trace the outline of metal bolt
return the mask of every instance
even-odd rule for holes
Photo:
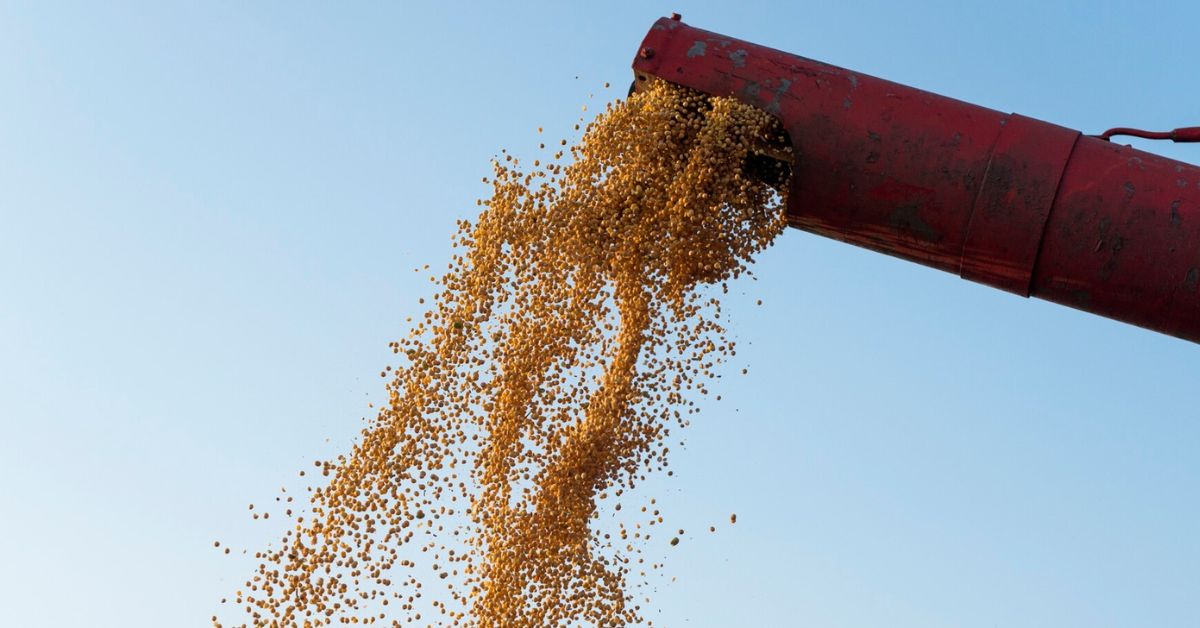
[[[672,13],[670,19],[676,21],[681,21],[682,17],[681,14],[677,13]]]
[[[649,59],[654,56],[655,52],[652,48],[644,47],[639,51],[640,58],[645,59]]]

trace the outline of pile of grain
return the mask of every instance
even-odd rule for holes
[[[328,483],[314,490],[307,515],[297,517],[278,548],[260,553],[261,567],[231,601],[252,625],[407,624],[494,626],[623,625],[645,621],[630,592],[631,579],[644,577],[643,545],[663,519],[654,506],[641,504],[641,523],[603,532],[596,523],[602,510],[618,511],[625,491],[666,465],[670,428],[685,425],[720,362],[734,351],[722,325],[716,287],[739,276],[749,262],[783,230],[782,200],[774,190],[742,173],[746,155],[780,134],[770,116],[730,99],[712,98],[657,82],[625,101],[610,105],[586,128],[581,142],[526,172],[512,155],[496,162],[491,195],[475,223],[461,223],[452,263],[429,310],[393,348],[402,363],[385,371],[389,399],[349,453],[318,465]]]

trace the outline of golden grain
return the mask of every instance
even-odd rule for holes
[[[720,302],[703,285],[725,286],[785,228],[780,195],[742,172],[745,156],[780,132],[771,116],[730,99],[713,98],[663,83],[654,83],[641,92],[607,107],[585,129],[567,164],[540,164],[526,173],[511,155],[493,163],[492,192],[475,222],[460,221],[455,256],[431,305],[406,338],[388,345],[403,363],[383,370],[388,398],[349,453],[318,465],[328,482],[311,490],[308,520],[298,516],[277,547],[259,553],[260,566],[233,599],[245,613],[242,625],[423,624],[492,627],[581,625],[620,626],[643,622],[643,607],[633,590],[652,565],[641,556],[649,527],[665,521],[658,509],[602,532],[598,516],[622,510],[614,500],[666,465],[671,428],[685,426],[723,359],[735,353],[720,321]]]

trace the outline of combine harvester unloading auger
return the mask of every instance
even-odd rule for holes
[[[688,26],[677,15],[655,22],[634,58],[635,87],[654,77],[714,95],[733,97],[778,116],[793,142],[787,214],[790,226],[933,267],[1025,297],[1032,296],[1200,343],[1200,168],[1109,141],[1116,134],[1185,142],[1200,141],[1200,126],[1159,133],[1119,128],[1094,136],[1020,115],[1004,113]]]
[[[348,453],[314,464],[323,476],[303,510],[281,491],[274,513],[249,506],[252,518],[293,519],[279,543],[255,554],[260,566],[231,599],[230,609],[257,625],[408,624],[494,627],[651,625],[643,606],[664,563],[653,553],[678,545],[688,526],[669,524],[654,498],[639,491],[649,475],[664,471],[677,430],[688,426],[735,346],[721,317],[721,294],[790,225],[927,265],[1020,295],[1035,296],[1200,342],[1200,169],[1107,141],[1081,133],[1014,114],[1005,114],[696,29],[670,17],[653,25],[634,61],[636,97],[610,104],[588,124],[578,143],[525,170],[511,153],[493,162],[492,191],[475,221],[459,221],[454,254],[426,312],[390,347],[398,362],[383,369],[387,398]],[[1182,129],[1164,135],[1179,142],[1200,139],[1200,129]]]

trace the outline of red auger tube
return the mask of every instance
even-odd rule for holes
[[[714,95],[732,96],[780,117],[793,142],[792,180],[787,211],[791,226],[936,268],[1024,296],[1033,296],[1200,343],[1200,168],[1016,114],[1007,114],[692,27],[671,17],[655,22],[632,64],[639,82],[653,76]]]

